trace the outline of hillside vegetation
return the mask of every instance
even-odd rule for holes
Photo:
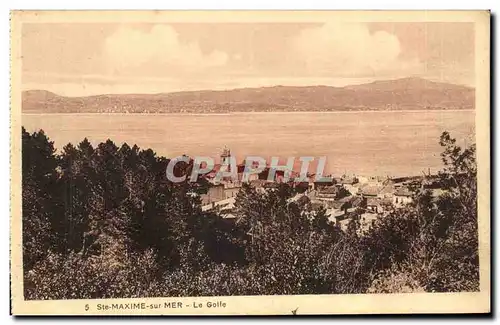
[[[118,148],[110,139],[94,148],[85,138],[80,144],[67,144],[60,154],[56,154],[52,143],[43,131],[28,133],[22,129],[22,202],[24,289],[26,299],[70,299],[136,297],[362,293],[479,291],[479,275],[475,146],[459,148],[449,134],[444,133],[439,140],[442,146],[444,167],[440,175],[440,181],[445,193],[434,200],[426,190],[416,190],[414,203],[404,208],[396,209],[377,221],[367,233],[359,235],[359,219],[354,216],[345,232],[329,221],[323,208],[313,209],[309,203],[288,203],[295,190],[285,184],[263,192],[247,185],[239,192],[236,201],[238,220],[234,223],[220,217],[217,212],[203,212],[198,194],[206,191],[206,183],[171,183],[166,176],[167,158],[157,156],[154,151],[125,144]],[[179,164],[175,174],[180,175],[190,168],[190,164]]]

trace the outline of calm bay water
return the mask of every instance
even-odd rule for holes
[[[264,157],[276,156],[283,157],[284,162],[288,156],[327,156],[327,171],[336,175],[351,173],[366,175],[419,175],[430,168],[432,173],[441,168],[439,137],[443,131],[448,131],[462,145],[473,140],[475,111],[405,111],[401,112],[380,112],[246,113],[219,115],[189,115],[175,114],[153,115],[109,114],[23,114],[21,123],[30,132],[43,129],[59,149],[69,142],[76,144],[86,137],[95,145],[109,138],[119,145],[125,142],[131,145],[136,144],[142,148],[152,148],[158,155],[172,157],[184,154],[217,157],[226,145],[239,162],[247,155],[256,155]]]

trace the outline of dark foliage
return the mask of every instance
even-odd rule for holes
[[[479,286],[478,261],[476,168],[474,146],[463,150],[455,146],[455,142],[446,132],[441,138],[445,168],[440,177],[445,194],[435,198],[426,190],[417,191],[413,205],[392,211],[361,237],[359,230],[359,221],[355,216],[345,232],[330,222],[324,208],[314,210],[309,202],[291,202],[287,200],[297,192],[285,183],[263,192],[245,184],[236,197],[237,220],[233,223],[215,213],[202,211],[199,194],[206,192],[208,185],[205,181],[173,183],[166,178],[168,159],[156,156],[154,151],[124,144],[119,148],[110,139],[94,147],[86,138],[79,145],[67,144],[58,155],[52,143],[42,131],[31,134],[22,129],[23,149],[22,170],[24,285],[26,299],[62,299],[128,297],[344,293],[424,291],[477,291]],[[190,173],[192,162],[177,164],[174,173],[178,176]]]

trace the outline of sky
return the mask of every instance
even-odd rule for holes
[[[341,86],[370,82],[375,80],[411,77],[421,77],[436,81],[474,86],[474,23],[379,23],[341,23],[333,21],[324,23],[198,23],[168,24],[72,23],[25,23],[22,27],[21,45],[22,57],[22,90],[43,89],[67,96],[80,96],[116,93],[152,93],[212,89],[227,89],[281,85],[296,86],[320,85]]]

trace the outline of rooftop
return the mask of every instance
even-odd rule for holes
[[[369,197],[371,198],[367,198],[367,203],[366,201],[367,206],[376,206],[380,205],[381,201],[381,199],[374,197]]]
[[[215,202],[202,206],[202,211],[208,211],[216,207],[220,207],[221,211],[234,209],[235,205],[235,200],[236,200],[235,196],[230,198],[226,199]]]
[[[394,194],[396,196],[412,196],[413,194],[409,189],[405,187],[400,187],[402,188],[398,188]]]
[[[382,186],[378,185],[369,185],[362,187],[360,190],[361,194],[362,194],[366,196],[376,196],[381,192],[382,188]]]

